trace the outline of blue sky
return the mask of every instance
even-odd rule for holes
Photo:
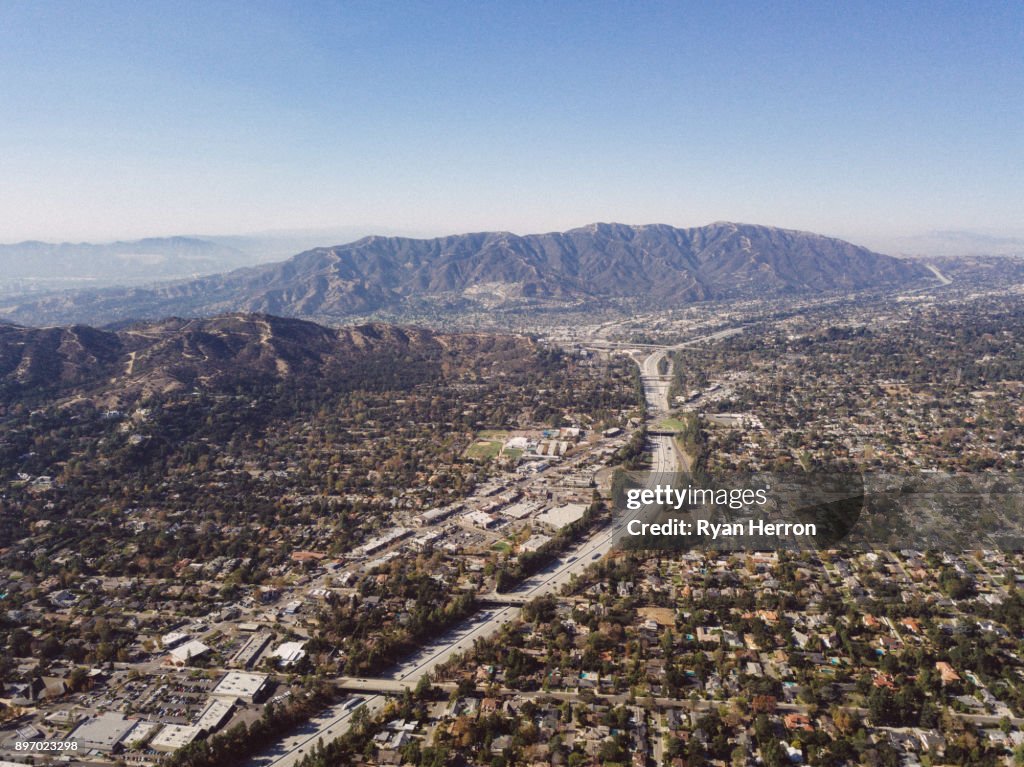
[[[638,3],[390,2],[275,3],[7,2],[0,11],[0,239],[86,239],[350,226],[430,233],[507,229],[521,233],[569,228],[599,220],[691,226],[721,220],[772,224],[857,238],[937,229],[1020,230],[1024,225],[1024,3]]]

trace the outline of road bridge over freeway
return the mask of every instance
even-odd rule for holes
[[[477,603],[485,606],[496,605],[514,605],[521,606],[526,604],[531,599],[522,595],[492,593],[486,595],[477,597]]]
[[[397,680],[392,678],[382,677],[357,678],[349,677],[340,677],[335,680],[335,685],[338,689],[348,692],[364,692],[391,695],[400,695],[406,690],[414,689],[418,680]],[[449,682],[434,683],[435,687],[448,691],[456,689],[457,685]]]

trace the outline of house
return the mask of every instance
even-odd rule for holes
[[[696,638],[699,643],[721,643],[721,627],[709,627],[699,626],[696,630]]]
[[[920,623],[916,618],[907,617],[900,621],[901,625],[914,634],[921,634],[921,629]]]
[[[62,589],[52,592],[48,597],[49,601],[58,609],[65,609],[71,607],[78,602],[78,597],[66,589]]]
[[[928,731],[920,731],[918,735],[921,746],[924,751],[934,754],[940,755],[945,751],[946,743],[945,738],[940,734],[932,729]]]
[[[942,683],[944,685],[955,683],[960,681],[960,677],[950,664],[944,661],[938,661],[935,665],[935,669],[939,671]]]
[[[57,677],[35,677],[29,683],[21,685],[11,685],[8,691],[12,703],[21,706],[33,705],[41,701],[59,697],[67,693],[67,686],[63,678]]]
[[[494,698],[485,698],[481,701],[479,710],[481,716],[486,716],[494,714],[499,710],[500,702]]]
[[[784,716],[784,726],[789,730],[796,730],[813,731],[814,728],[809,717],[800,713],[791,713]]]
[[[884,687],[895,691],[897,688],[892,675],[885,673],[878,673],[873,680],[873,686],[881,688]]]

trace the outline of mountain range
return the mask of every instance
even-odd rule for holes
[[[195,237],[167,237],[105,243],[59,243],[28,241],[12,244],[0,244],[0,281],[9,286],[16,281],[24,281],[39,288],[72,286],[76,284],[111,285],[188,278],[232,269],[252,264],[255,260],[245,252],[229,245]]]
[[[334,329],[301,320],[256,314],[232,314],[200,319],[169,319],[137,324],[114,331],[79,325],[63,327],[32,328],[0,323],[0,410],[14,403],[87,398],[115,406],[157,394],[187,392],[195,388],[211,391],[234,391],[238,386],[275,385],[286,379],[292,387],[300,380],[310,382],[329,380],[331,387],[402,388],[411,375],[427,380],[450,373],[469,358],[476,365],[513,365],[537,344],[526,337],[466,333],[440,334],[425,329],[373,323]]]
[[[840,240],[810,233],[753,225],[719,223],[688,229],[659,225],[596,224],[564,232],[520,236],[506,232],[475,233],[430,239],[370,236],[345,245],[312,249],[280,262],[156,286],[68,292],[0,306],[0,317],[30,324],[106,323],[173,316],[208,316],[239,310],[330,321],[385,312],[396,316],[415,311],[477,311],[501,305],[547,302],[581,303],[632,300],[649,306],[672,307],[702,300],[897,287],[933,277],[922,264],[886,256]]]

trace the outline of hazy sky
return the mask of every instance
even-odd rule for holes
[[[962,228],[1004,230],[1024,227],[1024,4],[1017,2],[697,3],[333,2],[5,2],[0,9],[0,239],[95,239],[183,233],[232,233],[279,228],[374,226],[437,233],[503,228],[522,233],[563,229],[600,220],[690,226],[721,220],[771,224],[850,236]]]

